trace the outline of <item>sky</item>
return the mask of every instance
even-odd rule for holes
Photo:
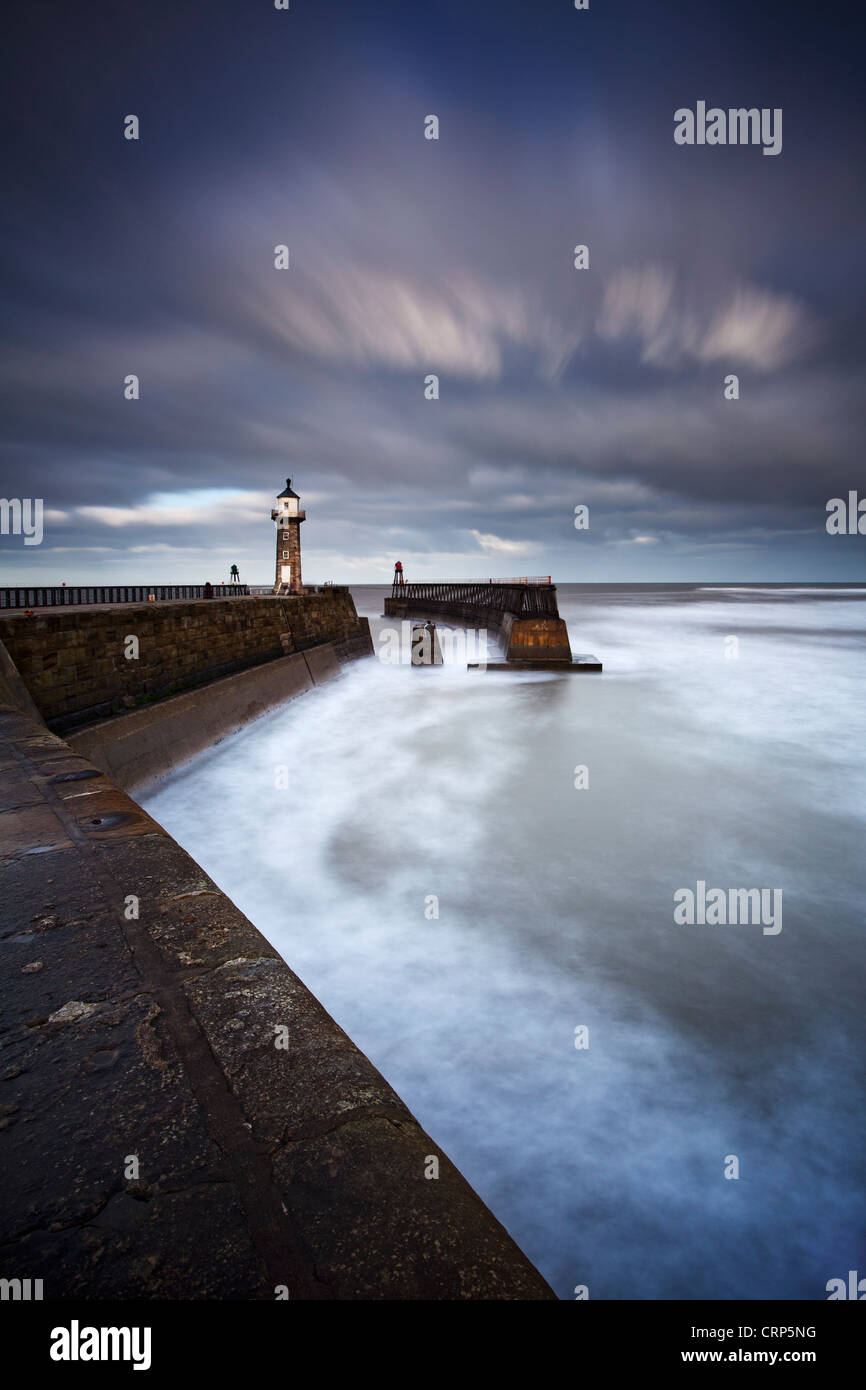
[[[431,0],[425,3],[223,0],[67,4],[28,0],[8,9],[3,59],[7,133],[0,232],[1,499],[43,499],[43,541],[0,534],[0,584],[200,582],[225,578],[232,562],[249,583],[273,582],[273,500],[290,476],[308,516],[301,533],[306,582],[387,583],[399,558],[409,580],[550,574],[558,581],[864,581],[866,536],[827,534],[827,501],[866,491],[864,464],[863,120],[856,7],[701,0],[593,0],[579,12],[570,0]],[[706,107],[782,110],[782,146],[676,144],[674,112]],[[139,139],[123,138],[127,115],[139,117]],[[139,377],[139,400],[124,398],[128,375]],[[588,247],[588,268],[575,269],[575,246]],[[288,269],[275,268],[278,245],[289,247]],[[575,507],[588,507],[588,527],[575,528]],[[725,399],[729,375],[738,377],[739,398]],[[438,400],[424,394],[429,375],[438,376]]]

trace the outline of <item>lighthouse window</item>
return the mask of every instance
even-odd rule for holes
[[[284,559],[288,559],[289,557],[289,552],[285,550],[282,553],[282,558]]]

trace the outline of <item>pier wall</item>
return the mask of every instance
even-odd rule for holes
[[[349,589],[336,588],[319,594],[281,597],[245,597],[35,610],[30,617],[21,609],[0,612],[0,637],[37,709],[51,730],[62,733],[242,671],[331,642],[339,659],[371,652],[368,623],[358,617]]]
[[[508,660],[528,662],[571,662],[572,656],[566,622],[560,617],[522,617],[496,608],[460,603],[452,600],[385,598],[385,615],[401,619],[429,618],[455,621],[470,628],[483,629],[497,633],[504,646]]]
[[[343,668],[336,644],[327,643],[223,678],[68,733],[67,742],[72,749],[86,757],[128,792],[140,791],[173,774],[190,759],[237,732],[268,711],[338,676]]]

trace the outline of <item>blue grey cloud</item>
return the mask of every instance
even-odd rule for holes
[[[310,577],[386,580],[396,546],[411,573],[480,572],[510,556],[531,555],[564,578],[850,577],[863,571],[857,548],[825,536],[823,505],[862,477],[858,441],[863,412],[862,280],[854,275],[864,207],[851,175],[855,89],[843,31],[805,30],[778,48],[770,6],[759,22],[734,4],[720,29],[700,8],[676,4],[580,14],[560,6],[442,4],[432,19],[387,3],[362,22],[352,5],[321,13],[242,14],[220,0],[206,11],[157,5],[140,18],[114,12],[80,28],[60,10],[48,30],[23,8],[13,24],[9,102],[16,139],[10,164],[0,292],[8,329],[0,359],[4,430],[1,495],[45,498],[46,541],[25,555],[16,537],[0,537],[3,577],[198,579],[210,547],[215,574],[233,559],[265,583],[270,569],[269,499],[291,472],[310,509],[304,537]],[[748,148],[694,149],[673,144],[673,110],[702,97],[785,107],[785,150],[773,161]],[[592,527],[578,539],[570,523],[576,502],[592,506]],[[122,115],[140,114],[142,141],[122,140]],[[426,113],[440,115],[440,140],[422,139]],[[123,400],[126,374],[141,377],[141,400]],[[274,245],[290,246],[290,270],[274,270]],[[723,379],[740,376],[740,400],[724,401]],[[574,245],[589,245],[590,269],[574,270]],[[439,376],[440,400],[424,400],[424,378]],[[815,51],[823,53],[824,87],[815,80]]]

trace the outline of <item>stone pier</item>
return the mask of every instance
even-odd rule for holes
[[[150,621],[164,632],[178,624],[156,608],[135,616],[68,612],[41,628],[22,614],[12,635],[35,690],[0,642],[0,872],[2,876],[2,1029],[0,1033],[0,1144],[4,1175],[0,1205],[0,1279],[42,1279],[45,1299],[553,1300],[550,1287],[387,1082],[256,929],[189,855],[91,758],[45,726],[43,712],[85,734],[72,679],[58,685],[66,649],[90,661],[94,630],[113,643]],[[117,665],[114,651],[77,697],[91,711],[136,677]],[[339,643],[361,638],[357,630],[270,662],[275,674],[286,659],[337,664]],[[187,615],[219,636],[212,602]],[[105,721],[119,725],[157,712],[155,705]],[[196,669],[178,654],[177,665],[195,685]]]

